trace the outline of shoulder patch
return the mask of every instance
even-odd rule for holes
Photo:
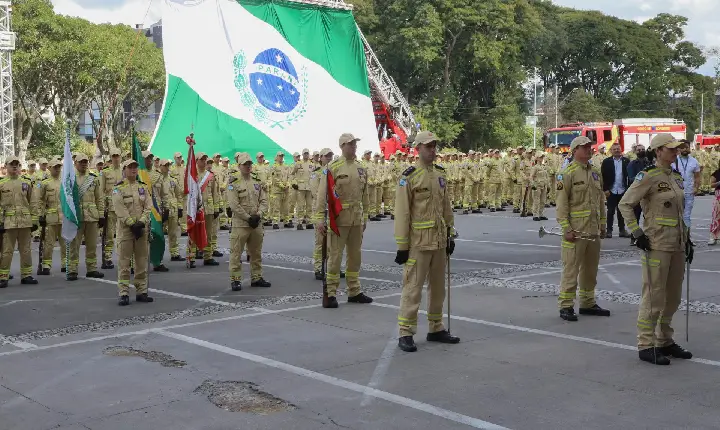
[[[635,178],[636,183],[637,182],[641,181],[644,177],[645,175],[644,171],[637,174]]]
[[[416,169],[416,167],[414,166],[410,166],[401,174],[404,176],[408,176],[413,173]]]
[[[98,175],[93,172],[89,172],[88,171],[89,175],[96,177],[98,177],[96,176]]]
[[[648,166],[644,169],[642,170],[645,172],[649,172],[657,168],[655,167],[657,166],[652,165],[650,166]]]
[[[444,167],[440,166],[442,165],[436,164],[434,166],[435,168],[443,171],[445,170]]]

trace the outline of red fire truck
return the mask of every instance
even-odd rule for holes
[[[544,136],[544,143],[546,148],[551,144],[557,144],[564,153],[569,150],[570,143],[575,137],[585,136],[596,143],[595,148],[604,144],[608,149],[608,144],[617,143],[621,145],[623,152],[628,152],[639,143],[648,148],[651,138],[660,133],[669,133],[678,139],[686,139],[686,126],[683,121],[669,118],[629,118],[625,119],[617,119],[613,122],[580,123],[564,124],[559,127],[548,130]]]
[[[720,145],[720,135],[708,135],[702,136],[704,135],[697,134],[695,137],[695,144],[696,148],[700,148],[712,145]]]

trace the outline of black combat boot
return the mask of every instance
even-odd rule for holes
[[[271,287],[271,283],[268,282],[262,278],[259,278],[259,279],[252,281],[251,284],[252,287],[263,287],[268,288],[266,287]]]
[[[234,291],[240,291],[242,290],[241,281],[232,281],[231,284],[231,290]]]
[[[323,276],[321,271],[316,271],[314,272],[315,276],[315,279],[318,280],[322,281],[323,280]]]
[[[305,229],[304,225],[299,223],[296,228],[299,231],[303,231]]]
[[[154,266],[153,270],[157,272],[169,272],[169,268],[168,268],[163,264],[158,265],[160,266]]]
[[[351,297],[348,297],[348,303],[353,303],[368,304],[373,302],[373,299],[370,297],[361,292],[361,293]]]
[[[40,275],[47,276],[51,274],[49,268],[43,268],[41,272],[37,274]]]
[[[216,250],[212,252],[212,256],[215,257],[223,257],[224,255],[224,254]]]
[[[674,358],[687,359],[691,359],[693,356],[691,352],[684,349],[676,343],[672,343],[674,344],[664,347],[658,348],[661,353],[666,356],[670,356]]]
[[[70,272],[67,276],[67,281],[77,281],[78,279],[78,274],[74,272]]]
[[[328,297],[327,304],[323,304],[323,307],[326,308],[338,308],[339,306],[336,297],[332,296],[333,297]]]
[[[136,302],[140,302],[149,303],[153,302],[155,300],[151,297],[149,297],[147,293],[141,293],[143,294],[136,295]]]
[[[102,262],[101,269],[107,270],[112,269],[115,267],[111,260],[106,260]]]
[[[104,278],[105,274],[98,271],[91,271],[86,273],[86,277],[89,278],[97,278],[99,279]]]
[[[540,217],[533,217],[533,221],[541,221]]]
[[[460,342],[460,338],[452,335],[446,330],[442,330],[437,332],[427,334],[426,340],[430,342],[435,342],[451,344],[456,344]]]
[[[176,255],[171,257],[171,261],[180,262],[186,260],[179,255]]]
[[[280,228],[278,224],[273,224],[272,226],[273,230],[279,230],[279,228]]]
[[[601,308],[599,305],[595,304],[593,307],[589,308],[579,308],[579,312],[581,315],[604,316],[610,316],[610,311],[606,309]]]
[[[653,364],[660,365],[667,365],[671,364],[669,359],[660,351],[660,348],[651,347],[639,351],[639,356],[640,360],[648,362]]]
[[[417,351],[417,348],[414,342],[414,340],[412,336],[403,336],[398,339],[398,347],[402,350],[406,352],[413,352]]]
[[[306,225],[306,229],[311,230],[315,229],[314,228],[314,225],[309,223],[307,224]]]
[[[7,288],[8,286],[8,280],[0,280],[0,288]]]
[[[204,265],[207,266],[219,266],[220,264],[220,263],[213,259],[208,259],[210,260],[204,260]]]
[[[563,320],[570,321],[578,321],[577,315],[575,314],[574,310],[571,306],[570,308],[564,308],[560,309],[560,316]]]
[[[32,285],[38,284],[38,282],[34,277],[30,276],[26,276],[21,279],[21,284],[25,284]]]
[[[126,306],[130,304],[130,300],[128,295],[123,295],[122,297],[121,295],[118,302],[119,306]]]

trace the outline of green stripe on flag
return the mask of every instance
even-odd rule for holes
[[[149,233],[150,247],[149,259],[153,266],[159,266],[162,262],[165,251],[165,239],[163,231],[162,219],[160,213],[161,211],[154,196],[150,170],[146,168],[140,145],[134,128],[132,134],[133,144],[132,153],[133,159],[138,162],[138,179],[146,184],[151,198],[152,204],[150,219]]]
[[[317,5],[278,1],[273,3],[266,0],[238,0],[239,4],[256,17],[273,26],[301,55],[323,67],[338,83],[360,94],[370,97],[370,93],[363,44],[351,11],[321,7]]]

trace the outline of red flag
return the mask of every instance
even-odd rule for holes
[[[329,168],[327,171],[327,193],[328,215],[331,230],[339,236],[339,231],[336,220],[342,210],[342,204],[338,195],[335,189],[335,183],[334,178]]]
[[[187,219],[187,228],[188,236],[198,249],[203,250],[208,244],[208,240],[205,227],[205,216],[200,189],[198,182],[198,175],[193,145],[195,142],[192,137],[187,137],[187,141],[189,145],[188,160],[185,175],[184,193],[188,196],[186,209]]]

